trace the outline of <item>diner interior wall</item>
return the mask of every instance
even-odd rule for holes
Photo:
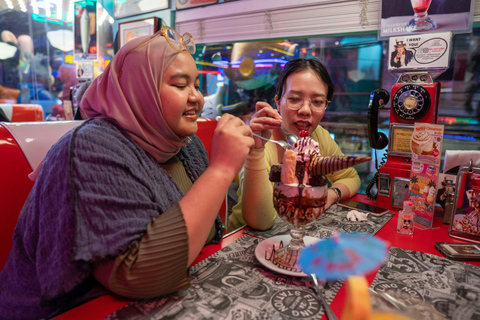
[[[176,11],[176,27],[181,33],[189,31],[198,43],[213,43],[268,39],[288,38],[357,32],[375,31],[379,29],[381,0],[348,0],[344,1],[332,0],[317,1],[313,0],[300,0],[295,2],[287,0],[241,0],[210,6]],[[480,0],[475,0],[473,22],[480,22]]]
[[[170,5],[168,9],[160,10],[132,16],[116,19],[115,18],[114,29],[115,35],[118,30],[118,24],[120,23],[153,17],[157,17],[162,20],[162,24],[173,27],[174,19],[171,14],[175,12],[175,10],[171,8],[175,8],[175,0],[170,0]]]

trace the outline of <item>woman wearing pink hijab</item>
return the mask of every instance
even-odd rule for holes
[[[180,290],[189,285],[189,267],[205,244],[217,240],[222,230],[216,218],[227,189],[254,144],[251,129],[236,117],[225,115],[220,119],[213,138],[209,165],[205,148],[196,136],[197,120],[204,104],[195,63],[191,55],[195,48],[191,35],[185,34],[181,38],[172,28],[164,28],[153,36],[136,38],[122,47],[102,75],[95,79],[84,95],[79,107],[90,119],[61,138],[47,154],[35,184],[21,212],[13,239],[14,245],[0,276],[0,318],[13,319],[50,318],[106,292],[132,298],[149,298]]]

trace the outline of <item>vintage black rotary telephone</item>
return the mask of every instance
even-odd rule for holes
[[[369,140],[371,148],[376,149],[384,149],[388,144],[388,139],[384,133],[378,131],[378,109],[383,106],[387,104],[390,98],[389,92],[383,89],[375,89],[370,95],[370,101],[368,107],[368,122],[367,120]],[[376,199],[376,195],[372,195],[371,190],[377,182],[378,176],[378,170],[379,168],[377,159],[375,159],[375,163],[377,171],[372,179],[368,185],[366,189],[366,193],[368,197],[372,199]],[[386,159],[383,160],[380,166],[384,163]]]

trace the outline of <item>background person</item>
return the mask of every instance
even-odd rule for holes
[[[154,297],[186,288],[189,284],[189,267],[206,242],[218,239],[222,233],[218,213],[230,183],[240,169],[253,144],[251,129],[236,117],[227,114],[220,118],[213,137],[209,164],[206,150],[197,136],[197,120],[204,103],[195,62],[191,55],[194,51],[193,39],[187,42],[167,41],[160,32],[150,37],[138,37],[122,47],[102,75],[95,79],[83,97],[80,106],[90,120],[64,135],[51,149],[46,156],[35,184],[20,214],[13,239],[13,248],[0,275],[0,319],[29,319],[50,318],[102,294],[113,293],[132,298]]]
[[[258,102],[256,106],[257,110],[251,119],[250,126],[253,132],[277,140],[285,140],[286,134],[282,131],[281,126],[287,131],[299,136],[300,131],[306,130],[311,137],[319,143],[320,154],[324,156],[343,156],[343,154],[327,130],[323,129],[319,124],[333,95],[334,87],[326,68],[316,59],[296,59],[287,63],[279,77],[275,100],[278,111],[265,102]],[[234,206],[227,231],[233,230],[247,223],[250,227],[261,230],[269,229],[276,219],[277,213],[273,206],[273,184],[268,180],[271,166],[281,163],[283,159],[284,149],[276,144],[254,137],[255,143],[255,148],[248,156],[243,169],[240,173],[239,202]],[[355,195],[360,185],[360,180],[355,169],[350,168],[326,175],[333,185],[329,190],[326,206],[327,209],[340,198],[344,199]]]

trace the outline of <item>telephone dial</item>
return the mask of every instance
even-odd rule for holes
[[[366,194],[373,199],[377,199],[377,206],[393,209],[401,209],[408,190],[411,165],[411,157],[410,140],[415,122],[437,123],[440,88],[440,83],[434,81],[429,72],[412,72],[401,74],[392,89],[390,115],[389,138],[383,133],[378,131],[378,109],[387,104],[390,95],[385,89],[377,89],[371,93],[368,109],[368,126],[370,146],[374,149],[383,149],[388,146],[387,154],[381,160],[380,167],[376,164],[378,171],[366,189]],[[371,189],[377,184],[377,194],[373,195]]]

